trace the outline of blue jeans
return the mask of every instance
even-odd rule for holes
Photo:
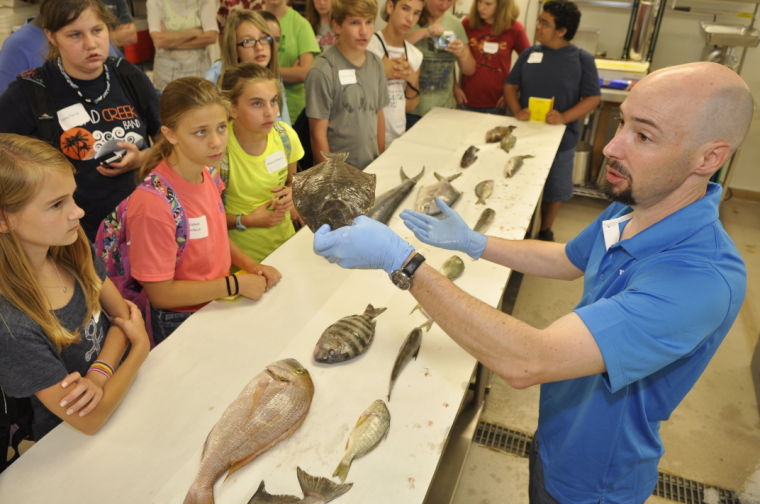
[[[151,323],[153,331],[153,339],[156,346],[163,341],[193,313],[191,312],[177,312],[169,310],[157,309],[151,306]]]
[[[538,451],[538,442],[534,436],[529,454],[529,471],[530,475],[529,484],[529,504],[560,504],[545,490],[545,485],[542,465]]]

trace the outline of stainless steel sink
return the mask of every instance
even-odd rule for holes
[[[700,22],[700,27],[705,38],[707,44],[719,46],[744,47],[757,47],[760,42],[760,31],[745,26],[733,25],[712,24],[703,22]]]

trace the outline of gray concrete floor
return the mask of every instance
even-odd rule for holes
[[[725,202],[721,210],[722,221],[734,240],[747,265],[749,282],[746,300],[735,324],[697,384],[675,411],[670,420],[662,424],[661,431],[666,450],[659,470],[710,485],[736,491],[744,504],[760,504],[760,414],[750,371],[750,363],[760,331],[760,282],[760,257],[757,253],[760,240],[760,203],[733,199]],[[451,504],[527,504],[528,459],[472,444]],[[524,276],[513,313],[517,317],[537,327],[543,327],[571,309],[579,299],[582,288],[582,281],[567,282]],[[482,420],[528,433],[535,431],[537,421],[538,387],[515,391],[498,377],[492,376],[491,389],[481,416]],[[606,201],[576,197],[562,207],[554,229],[557,241],[567,241],[587,225],[607,205]],[[661,504],[671,501],[652,496],[646,504]]]

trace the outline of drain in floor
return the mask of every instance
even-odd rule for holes
[[[660,472],[654,495],[667,499],[686,504],[703,504],[706,492],[717,492],[719,504],[741,504],[740,500],[733,491],[709,486],[702,483],[666,473]],[[527,457],[532,443],[532,435],[490,423],[479,421],[472,442],[491,448],[510,453],[523,457]]]

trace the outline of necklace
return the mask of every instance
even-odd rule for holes
[[[58,266],[56,265],[58,264],[53,261],[54,267],[60,283],[62,285],[57,288],[62,288],[64,294],[66,294],[68,290],[68,287],[64,282],[61,275]]]
[[[81,99],[87,103],[93,104],[97,104],[107,97],[110,91],[111,84],[110,83],[110,73],[106,64],[103,65],[106,81],[106,89],[101,95],[94,99],[86,98],[82,93],[78,85],[73,82],[70,77],[65,71],[62,64],[61,58],[60,57],[56,60],[59,70],[70,87],[76,92],[80,99]]]

